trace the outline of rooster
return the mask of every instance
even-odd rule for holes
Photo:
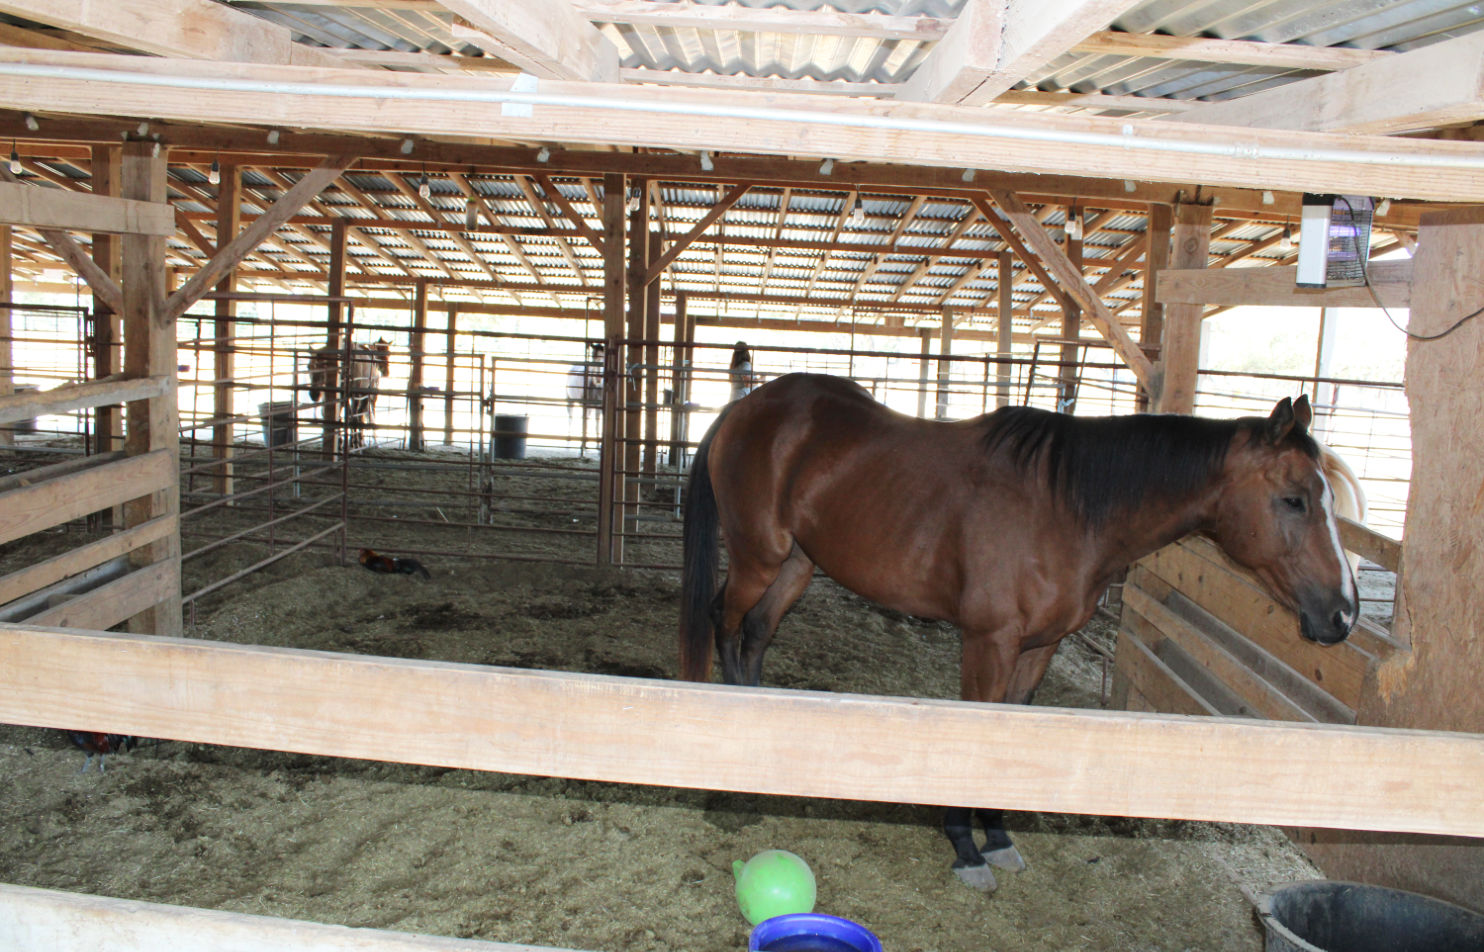
[[[384,574],[419,574],[426,579],[431,579],[430,573],[419,561],[409,558],[400,558],[381,555],[369,549],[361,549],[359,555],[359,560],[362,565],[371,571]]]
[[[99,756],[99,773],[104,773],[106,756],[111,753],[123,752],[137,745],[139,740],[135,736],[92,732],[68,731],[69,736],[76,745],[87,753],[80,773],[86,773],[94,753]]]

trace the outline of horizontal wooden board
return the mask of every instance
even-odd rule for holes
[[[105,463],[0,494],[0,545],[94,512],[127,502],[166,488],[175,482],[178,464],[174,452],[162,449],[145,454]]]
[[[20,183],[0,182],[0,223],[76,231],[141,234],[167,237],[175,234],[174,210],[170,205],[84,193]]]
[[[1409,306],[1411,286],[1411,259],[1396,261],[1377,261],[1369,263],[1368,272],[1376,296],[1366,286],[1317,289],[1297,287],[1297,267],[1291,266],[1163,270],[1158,274],[1156,298],[1161,304],[1200,304],[1221,306],[1356,307],[1376,307],[1376,297],[1388,308],[1405,308]]]
[[[1157,627],[1159,631],[1179,645],[1191,658],[1241,699],[1243,709],[1235,713],[1276,720],[1317,721],[1314,717],[1259,676],[1224,648],[1208,637],[1194,624],[1178,615],[1136,587],[1125,587],[1126,610],[1138,613]]]
[[[1347,550],[1370,560],[1388,571],[1395,572],[1399,571],[1402,551],[1401,543],[1377,532],[1369,527],[1340,516],[1337,520],[1342,544]]]
[[[168,537],[177,530],[177,519],[173,516],[156,518],[129,529],[115,533],[0,577],[0,605],[4,604],[101,564],[133,550]]]
[[[399,952],[563,952],[545,947],[417,935],[402,932],[331,925],[241,913],[202,909],[0,884],[0,947],[10,952],[79,952],[86,949],[113,952]]]
[[[50,414],[58,414],[86,408],[118,404],[160,396],[173,389],[173,381],[158,377],[128,379],[111,379],[69,384],[46,390],[19,392],[0,396],[0,425]]]
[[[180,597],[179,563],[170,560],[143,567],[96,588],[67,599],[26,619],[30,625],[99,629],[106,629],[118,624],[151,607]]]
[[[833,798],[1484,836],[1484,735],[1057,709],[695,684],[523,670],[144,636],[0,625],[0,722],[110,732],[313,754],[604,781]],[[965,750],[993,750],[992,771],[984,759],[959,756]]]

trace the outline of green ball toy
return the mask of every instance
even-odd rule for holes
[[[808,864],[800,856],[785,850],[767,850],[757,854],[744,864],[740,859],[733,863],[737,898],[742,915],[754,925],[780,915],[813,912],[816,896],[815,878]]]

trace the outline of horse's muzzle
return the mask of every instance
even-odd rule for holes
[[[1343,641],[1353,628],[1358,616],[1358,605],[1348,599],[1340,599],[1329,602],[1324,609],[1312,610],[1306,607],[1299,612],[1301,635],[1306,639],[1322,645],[1330,645]]]

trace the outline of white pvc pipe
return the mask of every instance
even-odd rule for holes
[[[612,99],[605,97],[542,93],[536,89],[429,89],[386,86],[267,81],[238,78],[171,76],[88,68],[0,62],[0,75],[115,83],[147,87],[336,97],[354,99],[396,99],[580,108],[776,122],[808,122],[820,125],[1029,141],[1055,144],[1146,149],[1150,151],[1243,159],[1421,167],[1484,171],[1484,156],[1415,155],[1388,151],[1259,146],[1248,144],[1166,140],[1136,133],[1134,123],[1124,123],[1120,134],[1029,128],[993,122],[975,123],[902,117],[847,114],[810,109],[783,109],[711,103]],[[523,73],[527,85],[536,85]]]

